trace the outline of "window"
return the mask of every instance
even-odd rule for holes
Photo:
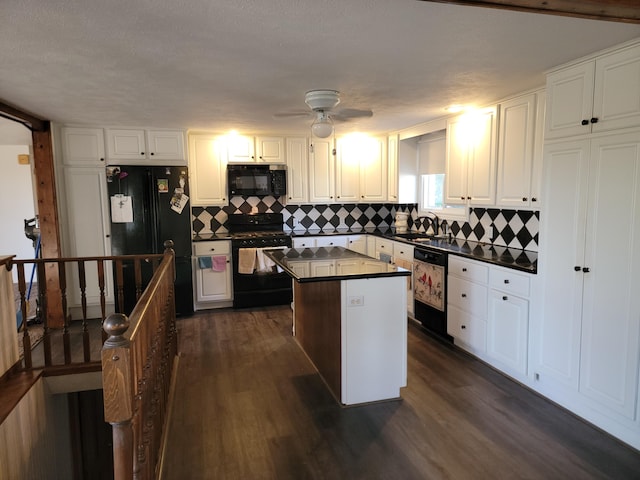
[[[420,213],[433,212],[442,218],[454,220],[466,220],[467,210],[464,206],[451,206],[444,203],[446,149],[444,132],[436,132],[438,133],[423,136],[418,143],[419,199],[418,208]]]

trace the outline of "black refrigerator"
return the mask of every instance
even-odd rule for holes
[[[165,239],[174,241],[176,275],[175,286],[176,315],[188,315],[193,313],[193,296],[191,250],[192,231],[189,198],[188,171],[187,167],[142,166],[109,166],[107,170],[107,185],[110,202],[112,255],[163,253]],[[135,285],[133,265],[125,267],[124,294],[125,313],[129,315],[135,304]],[[143,275],[145,284],[150,280],[152,273],[150,265],[144,265]]]

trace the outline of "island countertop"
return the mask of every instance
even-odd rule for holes
[[[294,248],[266,250],[263,252],[298,282],[308,282],[380,277],[408,276],[412,273],[408,270],[341,247],[316,247],[314,248]]]

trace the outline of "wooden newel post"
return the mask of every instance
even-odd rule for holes
[[[103,328],[109,337],[105,342],[101,353],[103,377],[104,411],[105,420],[113,426],[114,480],[128,480],[133,478],[134,443],[132,426],[133,408],[133,383],[131,359],[130,341],[123,336],[130,326],[129,320],[125,314],[114,313],[108,316],[104,321]]]

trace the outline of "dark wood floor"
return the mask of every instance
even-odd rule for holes
[[[585,479],[640,479],[640,455],[467,355],[432,338],[411,323],[409,327],[408,387],[402,390],[402,400],[348,408],[340,408],[291,336],[291,312],[287,307],[274,307],[248,311],[216,311],[178,320],[180,357],[175,401],[170,424],[168,450],[165,458],[164,479]]]

